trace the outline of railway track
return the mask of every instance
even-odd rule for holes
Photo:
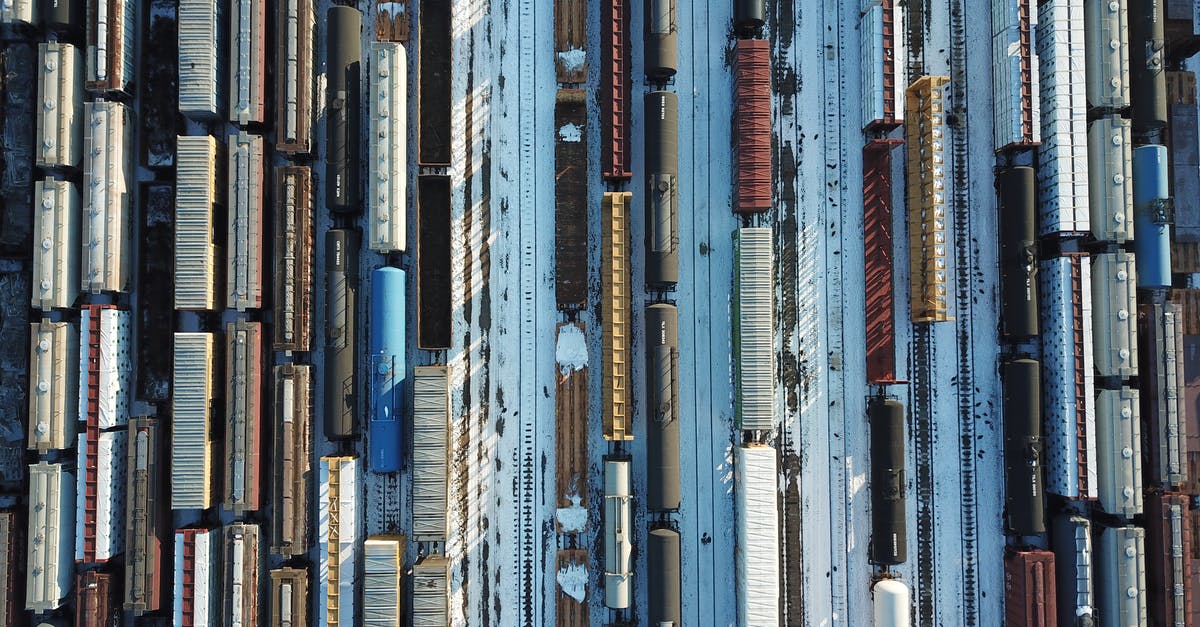
[[[931,323],[914,323],[912,343],[912,407],[910,424],[916,473],[915,486],[917,495],[916,582],[916,595],[917,625],[935,625],[935,556],[933,473],[933,452],[935,413],[933,409],[933,385],[932,368],[936,355],[932,337]]]

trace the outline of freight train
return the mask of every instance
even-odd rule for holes
[[[274,367],[274,416],[271,494],[273,510],[271,552],[290,557],[304,554],[309,547],[309,492],[311,484],[311,464],[310,460],[312,420],[311,414],[312,366],[288,363]]]
[[[645,280],[648,286],[667,289],[678,282],[679,208],[678,153],[678,96],[671,91],[650,91],[645,97],[646,129],[645,133],[646,177],[646,223],[645,247],[646,253]]]
[[[644,67],[647,78],[651,83],[660,84],[664,83],[673,77],[678,69],[676,9],[676,0],[645,0],[644,5]]]
[[[325,186],[327,209],[336,214],[355,214],[361,211],[359,181],[359,135],[361,43],[362,14],[354,8],[335,5],[328,10],[327,21],[326,112],[327,145]]]
[[[312,0],[280,0],[276,6],[276,39],[278,46],[275,62],[276,87],[275,91],[276,151],[293,158],[310,153],[314,110],[313,103],[313,60],[314,9]]]
[[[314,243],[313,226],[311,169],[307,166],[287,166],[276,169],[277,182],[273,284],[275,289],[274,306],[275,329],[273,334],[275,350],[308,351],[310,347],[313,303],[312,287],[313,279],[313,249]]]
[[[332,439],[353,438],[358,432],[358,380],[355,354],[357,297],[359,286],[359,233],[353,230],[333,229],[326,233],[325,258],[326,262],[325,349],[324,371],[325,375],[325,434]]]
[[[902,564],[907,558],[906,498],[904,407],[899,401],[875,397],[870,403],[869,414],[871,437],[871,497],[872,525],[869,549],[871,562],[887,566]]]
[[[125,543],[128,551],[125,569],[124,608],[137,616],[160,610],[167,567],[163,554],[163,547],[170,524],[170,517],[163,494],[164,479],[160,466],[167,458],[163,455],[161,431],[157,420],[150,418],[133,418],[129,424],[127,471],[127,493],[129,500],[126,509]]]
[[[398,471],[402,466],[403,437],[404,425],[401,419],[405,407],[406,367],[406,274],[401,268],[383,267],[373,270],[371,280],[371,303],[369,385],[368,397],[371,404],[368,441],[369,447],[368,460],[370,469],[376,472],[386,473]]]
[[[1010,338],[1023,338],[1038,335],[1037,239],[1035,233],[1035,182],[1033,169],[1028,167],[1001,168],[994,177],[999,196],[999,206],[1001,309],[1004,335]]]
[[[678,323],[676,306],[656,302],[646,307],[646,378],[648,416],[647,423],[647,456],[649,460],[647,471],[647,508],[652,511],[678,510],[680,503],[680,470],[678,388]]]
[[[1037,535],[1045,532],[1044,507],[1044,486],[1042,476],[1042,459],[1040,366],[1037,361],[1029,359],[1016,359],[1002,364],[1003,400],[1003,418],[1005,442],[1006,510],[1006,528],[1016,535]]]

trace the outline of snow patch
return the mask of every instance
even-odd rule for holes
[[[586,339],[581,329],[577,326],[568,324],[561,327],[558,334],[556,349],[556,360],[561,374],[566,374],[587,367],[588,357]]]
[[[579,602],[584,602],[586,595],[586,587],[588,579],[588,573],[585,565],[576,563],[571,563],[557,571],[557,581],[563,592]]]
[[[581,141],[582,135],[582,128],[579,126],[572,123],[567,123],[559,129],[558,133],[560,141],[564,142],[577,143]]]
[[[562,63],[564,71],[572,72],[581,70],[584,66],[586,58],[586,51],[578,48],[572,48],[572,49],[557,53],[558,60]]]
[[[588,514],[587,509],[580,505],[581,498],[577,495],[571,495],[568,497],[573,504],[567,507],[558,508],[556,512],[556,518],[561,527],[562,533],[584,532],[586,526]]]

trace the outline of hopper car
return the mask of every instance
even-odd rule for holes
[[[421,4],[418,14],[419,25],[418,86],[418,164],[422,166],[449,166],[451,162],[451,142],[452,28],[451,4],[444,2],[429,2]]]

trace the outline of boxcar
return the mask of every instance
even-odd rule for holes
[[[264,111],[266,96],[265,54],[266,44],[266,0],[236,0],[230,3],[230,24],[229,83],[231,87],[229,97],[229,111],[231,121],[241,126],[260,124],[266,119]],[[277,37],[286,37],[280,32]]]
[[[436,553],[425,557],[413,565],[412,572],[413,603],[412,616],[412,627],[439,627],[449,624],[450,563],[446,558]]]
[[[79,294],[79,265],[81,252],[80,235],[80,204],[79,193],[74,183],[47,178],[36,182],[34,187],[33,230],[36,242],[32,250],[33,307],[47,312],[55,308],[67,308],[73,305]]]
[[[451,162],[451,96],[452,74],[452,43],[453,39],[451,5],[443,2],[432,2],[422,4],[418,13],[419,24],[418,89],[418,164],[424,166],[449,166]]]
[[[326,296],[325,363],[325,433],[328,438],[337,439],[354,437],[358,432],[358,397],[356,347],[357,294],[359,287],[359,233],[351,230],[331,230],[326,233],[325,261],[326,269]]]
[[[307,624],[309,578],[307,569],[301,568],[286,567],[270,570],[271,586],[271,624],[283,627],[299,627]]]
[[[1188,495],[1153,492],[1146,496],[1146,543],[1147,589],[1155,592],[1148,597],[1148,607],[1152,625],[1188,626],[1193,609],[1193,584],[1191,577],[1193,550],[1192,544],[1193,528]]]
[[[309,493],[311,482],[310,448],[311,444],[311,402],[312,384],[311,365],[282,364],[274,368],[274,383],[273,476],[271,484],[273,509],[272,524],[272,553],[282,554],[285,558],[304,554],[309,546]]]
[[[1040,110],[1037,100],[1039,93],[1039,74],[1033,49],[1034,13],[1037,9],[1034,0],[1008,0],[992,3],[992,20],[993,106],[994,144],[998,150],[1028,148],[1040,142]]]
[[[451,186],[449,176],[435,175],[423,175],[418,178],[417,226],[417,347],[428,350],[445,349],[451,347],[452,315],[451,303],[452,285],[451,262]]]
[[[127,466],[127,493],[129,501],[126,511],[125,543],[127,548],[124,607],[136,616],[159,610],[162,603],[162,590],[168,567],[164,561],[162,548],[170,520],[163,493],[162,465],[163,459],[162,438],[158,421],[150,418],[136,418],[130,421]]]
[[[734,178],[733,211],[740,213],[763,213],[772,207],[771,110],[771,79],[770,46],[768,41],[746,39],[735,42],[733,58],[734,88],[734,155]]]
[[[1173,236],[1176,245],[1187,243],[1193,251],[1200,249],[1200,212],[1200,107],[1197,103],[1196,75],[1191,72],[1168,72],[1169,124],[1164,142],[1170,150],[1170,193],[1173,200],[1174,220]],[[1173,248],[1172,256],[1173,272],[1187,272],[1180,267],[1183,256],[1175,253]],[[1192,264],[1200,264],[1200,255],[1194,252],[1190,255]]]
[[[405,557],[406,539],[404,535],[378,535],[367,538],[364,544],[364,574],[362,590],[363,600],[362,626],[367,627],[401,627],[404,615],[402,577],[405,567]]]
[[[360,481],[357,458],[351,457],[326,457],[320,459],[319,515],[320,526],[319,553],[320,582],[319,617],[321,624],[351,625],[356,624],[356,597],[358,589],[357,573],[359,544],[358,540],[359,518],[357,506]]]
[[[311,137],[313,122],[313,51],[314,15],[313,0],[279,0],[276,5],[276,41],[278,46],[275,58],[275,75],[277,80],[275,89],[276,151],[291,157],[311,152]]]
[[[732,310],[735,395],[735,424],[737,429],[767,432],[775,428],[775,411],[774,390],[775,368],[773,299],[773,270],[772,233],[769,228],[747,227],[736,230],[734,234],[734,253],[735,261]]]
[[[74,565],[71,549],[75,542],[75,525],[71,523],[75,516],[76,498],[74,477],[61,464],[42,462],[29,466],[29,491],[27,559],[25,563],[26,591],[25,609],[38,613],[45,613],[62,606],[70,592],[73,581]]]
[[[1087,191],[1087,120],[1086,83],[1080,75],[1080,59],[1086,59],[1083,3],[1073,0],[1054,0],[1039,4],[1035,42],[1040,76],[1039,99],[1042,144],[1038,147],[1039,235],[1062,232],[1082,233],[1090,230]]]
[[[368,247],[379,252],[405,251],[406,247],[407,217],[407,182],[408,178],[407,155],[407,55],[404,47],[398,43],[384,42],[371,42],[370,47],[371,64],[369,110],[369,137],[373,138],[369,145],[368,179],[370,183],[368,194],[369,219]]]
[[[1084,18],[1086,54],[1086,94],[1089,107],[1110,111],[1124,109],[1130,105],[1130,59],[1129,34],[1127,20],[1127,0],[1117,0],[1110,2],[1084,2]]]
[[[1168,153],[1166,147],[1159,145],[1141,145],[1132,149],[1132,166],[1133,178],[1132,191],[1135,228],[1134,248],[1137,259],[1137,283],[1139,287],[1164,289],[1172,286],[1171,263],[1171,211],[1166,207],[1170,204],[1168,184]]]
[[[1056,593],[1055,556],[1052,552],[1040,550],[1015,551],[1005,558],[1005,624],[1009,627],[1036,627],[1057,624]]]
[[[174,556],[172,618],[172,625],[199,625],[222,624],[221,594],[224,565],[224,554],[221,548],[222,538],[220,529],[185,528],[174,531]]]
[[[604,459],[604,550],[605,606],[614,609],[622,609],[630,607],[632,600],[632,552],[631,533],[632,511],[631,502],[632,494],[631,461],[627,459]]]
[[[178,89],[179,111],[186,116],[200,121],[216,121],[224,117],[227,103],[226,56],[227,52],[225,14],[227,2],[208,0],[180,0],[178,4]]]
[[[369,450],[368,456],[369,468],[376,472],[386,473],[398,471],[402,467],[404,446],[403,441],[404,425],[401,419],[405,412],[405,390],[407,382],[406,353],[407,347],[406,324],[406,275],[402,269],[385,266],[372,271],[369,384],[370,417],[368,438]]]
[[[559,89],[556,96],[555,117],[555,280],[558,309],[569,310],[586,308],[588,303],[588,194],[587,113],[585,90]],[[583,2],[560,2],[555,3],[556,7],[563,5],[575,5],[584,6]]]
[[[1011,338],[1023,338],[1037,335],[1039,331],[1038,320],[1037,251],[1034,170],[1028,167],[1002,168],[996,175],[995,182],[999,198],[999,218],[1001,301],[1001,314],[1004,334]]]
[[[275,288],[274,309],[275,322],[274,349],[288,351],[309,351],[311,338],[311,316],[314,305],[312,293],[313,255],[313,227],[311,171],[308,166],[286,166],[276,170],[277,189],[275,222],[274,273],[272,280]]]
[[[898,565],[907,560],[906,495],[904,408],[900,402],[877,397],[870,402],[869,411],[871,442],[871,540],[869,546],[870,558],[873,563],[884,565]]]
[[[871,0],[864,2],[860,21],[862,74],[862,98],[861,109],[865,130],[887,132],[900,125],[903,119],[904,89],[906,85],[904,64],[898,60],[906,58],[905,39],[907,13],[893,0]],[[757,0],[757,26],[749,26],[748,30],[756,30],[762,23],[763,0]],[[740,14],[739,9],[735,9],[735,18]]]
[[[224,527],[224,609],[223,616],[229,624],[244,627],[255,627],[258,623],[259,605],[258,601],[259,579],[261,560],[259,525],[244,523],[234,523]]]
[[[1093,551],[1091,527],[1088,519],[1077,514],[1065,513],[1055,519],[1051,533],[1052,547],[1055,554],[1055,573],[1057,597],[1058,624],[1064,627],[1083,627],[1094,623],[1084,621],[1092,621],[1096,605],[1093,570],[1095,557]]]
[[[588,424],[589,408],[589,378],[586,358],[586,328],[583,322],[563,322],[557,326],[556,355],[572,355],[571,363],[560,363],[556,376],[555,405],[556,488],[555,497],[557,532],[563,534],[583,533],[586,529],[589,498]]]
[[[124,533],[126,494],[126,465],[120,462],[127,456],[127,433],[123,431],[100,431],[89,423],[87,430],[78,436],[76,493],[78,497],[76,510],[74,558],[76,562],[86,564],[102,564],[120,556],[124,550]]]
[[[586,56],[587,46],[588,6],[587,0],[556,0],[554,4],[555,31],[554,32],[556,77],[557,83],[587,83],[587,69]]]
[[[759,444],[734,446],[734,479],[736,526],[735,577],[738,625],[779,624],[779,604],[778,585],[780,569],[779,559],[778,494],[777,484],[778,466],[775,449]]]
[[[420,366],[414,368],[413,405],[412,497],[413,505],[413,538],[419,541],[445,541],[448,534],[448,480],[450,451],[449,428],[449,371],[447,366]]]
[[[1163,0],[1130,3],[1128,14],[1129,40],[1130,92],[1137,95],[1132,99],[1131,116],[1135,133],[1149,133],[1162,129],[1167,121],[1165,78],[1164,4]]]
[[[264,212],[264,143],[262,137],[243,132],[229,137],[228,164],[228,219],[227,244],[228,248],[226,301],[229,307],[241,311],[263,307],[262,283]]]
[[[130,392],[133,367],[131,356],[131,334],[132,314],[113,305],[82,305],[80,313],[80,352],[86,356],[86,363],[81,359],[79,400],[82,413],[79,417],[91,429],[108,429],[125,426],[128,422],[131,397]]]
[[[1142,390],[1140,411],[1147,431],[1145,440],[1148,445],[1146,479],[1152,486],[1168,489],[1183,485],[1187,478],[1187,444],[1189,425],[1181,410],[1184,383],[1183,360],[1183,312],[1178,303],[1139,305],[1138,322],[1140,347],[1139,354],[1139,368]]]
[[[1136,299],[1137,285],[1134,255],[1123,251],[1093,255],[1091,277],[1093,338],[1095,371],[1107,387],[1118,388],[1124,380],[1137,375],[1138,353],[1136,329]]]
[[[1036,360],[1018,359],[1004,363],[1002,367],[1002,380],[1004,388],[1003,413],[1005,440],[1006,492],[1006,528],[1018,535],[1037,535],[1045,532],[1042,462],[1040,366]]]
[[[652,530],[648,533],[647,563],[649,570],[647,580],[648,592],[649,616],[651,625],[681,625],[681,604],[680,533],[670,529],[661,528]]]
[[[210,333],[190,333],[176,332],[174,339],[174,377],[172,386],[171,471],[171,509],[208,509],[212,504],[211,480],[215,469],[213,465],[213,448],[212,409],[217,395],[215,383],[216,370],[215,335]]]
[[[644,5],[644,69],[648,80],[652,83],[661,84],[673,77],[678,72],[678,61],[677,42],[678,30],[676,22],[676,0],[645,0]]]
[[[138,0],[88,0],[87,8],[87,88],[100,93],[111,92],[132,96],[134,92],[131,87],[136,77],[136,44],[138,32],[137,24]]]
[[[226,187],[219,183],[222,173],[220,167],[225,161],[223,148],[212,136],[178,136],[175,215],[175,253],[174,276],[175,308],[183,310],[217,310],[223,308],[222,293],[218,288],[217,274],[221,251],[217,234],[220,226],[215,219],[225,205]]]
[[[115,597],[120,584],[112,574],[95,570],[81,571],[76,577],[75,627],[107,627],[120,623],[120,608]]]
[[[646,327],[647,467],[647,508],[652,511],[669,511],[680,507],[680,470],[678,390],[678,365],[679,357],[677,309],[674,305],[657,303],[646,306],[645,312]]]
[[[1143,504],[1142,495],[1141,441],[1139,411],[1139,394],[1137,389],[1123,388],[1119,390],[1101,390],[1098,395],[1096,418],[1097,460],[1099,504],[1103,512],[1129,519],[1142,513]]]
[[[62,450],[74,445],[78,417],[79,360],[78,335],[74,326],[66,322],[53,322],[44,318],[40,323],[30,323],[29,392],[28,418],[29,422],[28,448],[44,454],[52,450]]]
[[[1145,549],[1145,530],[1132,526],[1106,529],[1099,534],[1096,574],[1098,613],[1107,624],[1122,625],[1148,625]]]
[[[38,167],[78,167],[82,154],[84,64],[81,52],[69,43],[50,42],[39,44],[38,101],[43,105],[37,108],[37,144],[39,149],[35,158]]]
[[[629,346],[632,335],[631,320],[631,306],[629,220],[628,211],[632,196],[631,192],[604,192],[601,213],[602,236],[600,268],[601,274],[601,298],[602,342],[602,413],[604,437],[609,440],[632,440],[632,403],[630,387]]]
[[[600,78],[601,83],[599,92],[601,139],[601,177],[607,180],[622,181],[632,177],[630,146],[631,85],[632,81],[630,38],[629,0],[600,0],[601,53]]]
[[[1097,241],[1125,242],[1134,238],[1134,222],[1132,189],[1131,131],[1129,121],[1116,116],[1105,116],[1092,122],[1088,135],[1089,194],[1091,232]]]
[[[910,270],[910,305],[912,322],[938,322],[951,320],[952,298],[948,282],[952,263],[946,206],[946,199],[949,193],[943,164],[947,162],[944,138],[949,138],[949,128],[945,121],[945,104],[949,94],[949,78],[944,76],[926,76],[918,79],[906,91],[905,113],[907,122],[905,127]]]
[[[899,140],[876,139],[867,142],[863,149],[864,237],[864,272],[866,352],[866,374],[868,382],[882,384],[896,382],[896,336],[894,270],[895,246],[893,231],[892,149],[903,142]]]
[[[82,200],[85,212],[81,235],[84,250],[81,274],[81,289],[94,294],[104,291],[124,292],[128,290],[132,261],[132,254],[130,206],[134,181],[131,150],[132,130],[130,122],[131,108],[119,102],[89,102],[84,105],[85,117],[89,126],[85,134],[84,155],[84,192]]]
[[[326,168],[326,205],[331,212],[356,214],[361,211],[359,187],[359,141],[361,49],[361,12],[351,7],[334,5],[327,12],[326,120],[327,139]]]
[[[223,506],[237,515],[262,508],[261,489],[262,482],[261,455],[263,432],[261,425],[262,402],[263,328],[260,322],[240,321],[227,323],[225,338],[226,420],[224,449],[225,455]]]
[[[645,281],[648,286],[668,288],[678,282],[679,221],[680,217],[678,179],[678,98],[673,92],[653,91],[645,95],[646,128],[645,137],[646,171]]]

